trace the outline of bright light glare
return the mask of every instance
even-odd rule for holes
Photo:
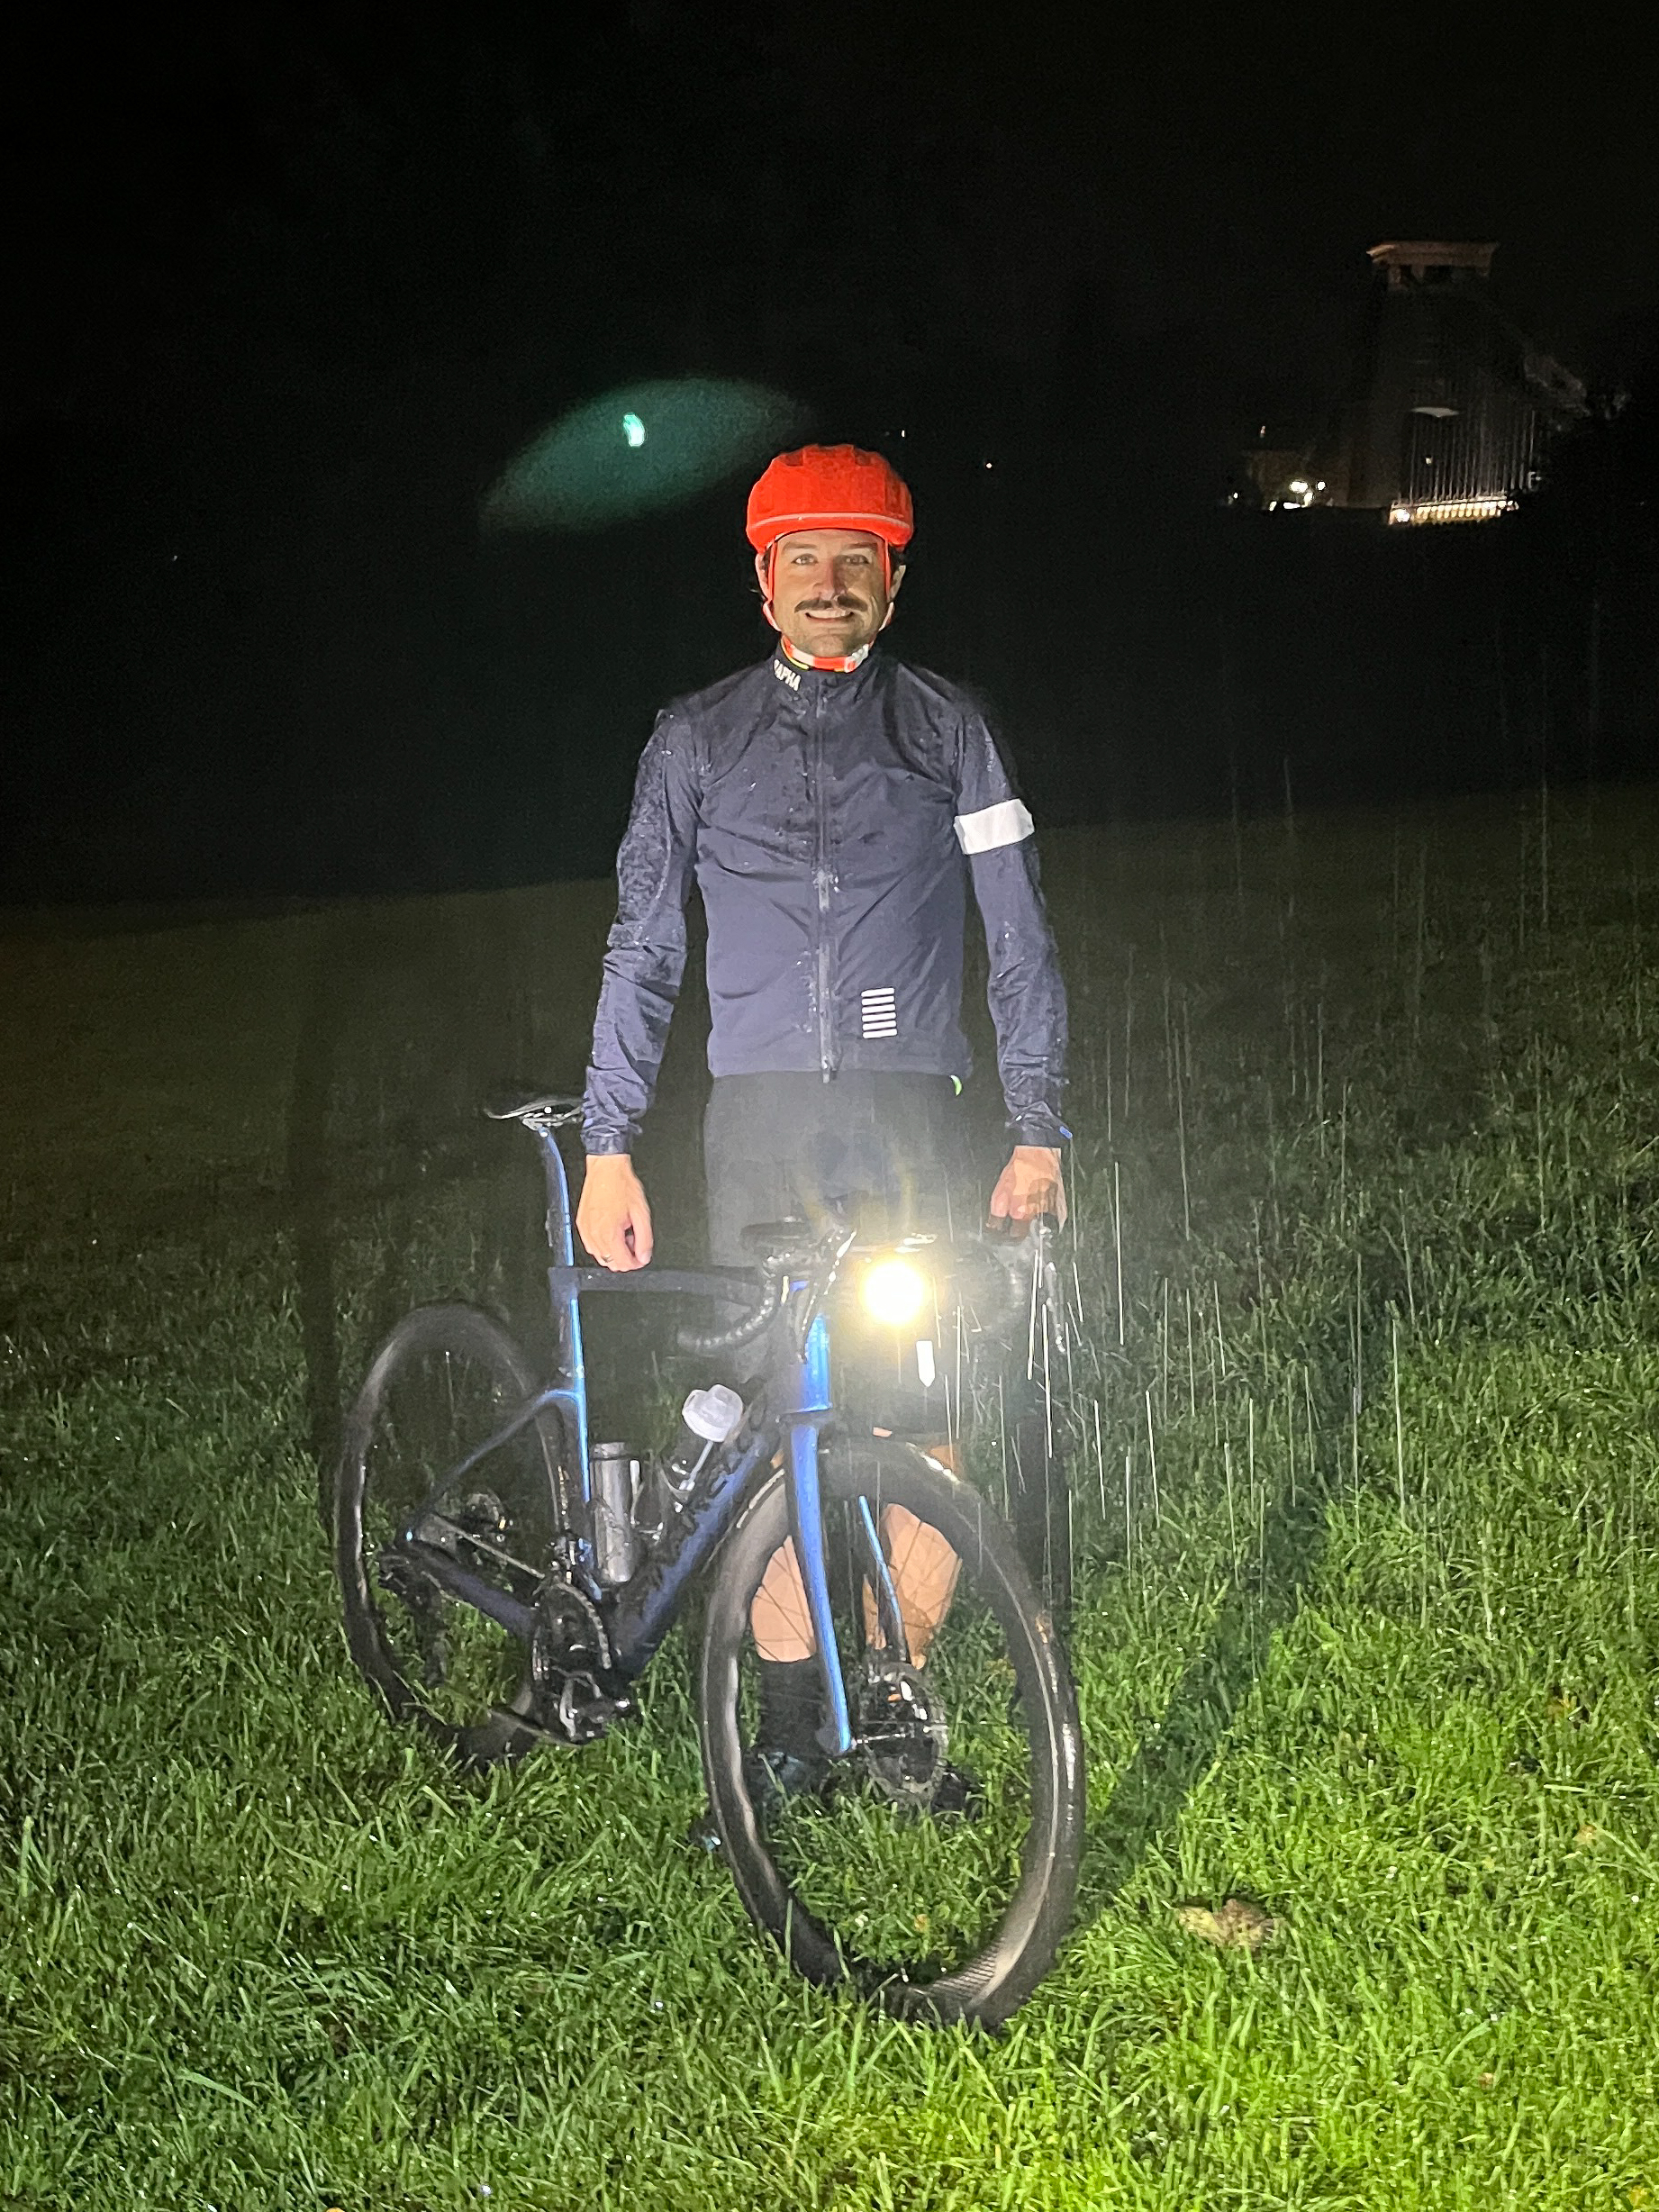
[[[637,449],[644,445],[646,434],[645,426],[639,414],[627,412],[622,418],[622,427],[627,444],[632,449]]]
[[[861,1289],[862,1300],[870,1314],[884,1324],[897,1328],[915,1320],[929,1300],[929,1279],[917,1268],[902,1259],[891,1258],[875,1263],[865,1275]]]

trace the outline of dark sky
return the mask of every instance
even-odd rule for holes
[[[604,851],[652,703],[740,661],[761,643],[736,536],[741,484],[657,523],[560,544],[481,541],[477,497],[526,437],[610,385],[647,376],[743,376],[799,400],[822,436],[903,442],[922,514],[908,648],[1029,694],[1038,721],[1069,712],[1006,648],[1016,630],[1038,668],[1089,617],[1101,639],[1174,620],[1185,520],[1210,511],[1237,446],[1264,421],[1293,432],[1334,396],[1367,290],[1364,248],[1388,235],[1496,238],[1499,294],[1518,322],[1594,371],[1655,302],[1659,196],[1644,59],[1602,27],[1592,48],[1564,17],[1546,34],[1508,21],[1163,14],[1125,26],[1099,9],[629,7],[394,9],[249,6],[90,31],[77,18],[11,82],[7,140],[21,158],[10,222],[0,420],[15,518],[5,588],[23,648],[9,686],[11,867],[21,879],[99,850],[148,856],[157,879],[263,883],[535,873]]]
[[[1385,235],[1497,237],[1504,295],[1527,327],[1581,355],[1609,316],[1653,304],[1659,207],[1646,68],[1635,36],[1470,16],[1383,24],[1357,12],[1164,13],[1102,32],[1101,10],[893,7],[814,30],[795,10],[676,7],[654,0],[589,10],[431,8],[233,7],[180,24],[117,23],[14,76],[8,138],[22,152],[22,203],[10,240],[24,306],[7,345],[7,407],[122,404],[123,390],[178,376],[204,338],[249,342],[263,312],[309,352],[323,339],[400,359],[466,347],[515,355],[529,385],[585,360],[634,374],[642,341],[677,354],[881,356],[882,384],[924,405],[929,374],[960,351],[1028,367],[1051,359],[1079,288],[1099,306],[1104,349],[1133,353],[1180,335],[1214,379],[1208,399],[1219,425],[1308,390],[1325,327],[1353,293],[1363,248]],[[559,310],[604,305],[603,333]]]

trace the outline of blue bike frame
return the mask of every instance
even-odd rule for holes
[[[853,1740],[830,1597],[821,1511],[819,1437],[833,1416],[829,1325],[821,1310],[814,1315],[786,1369],[780,1359],[769,1370],[775,1410],[737,1456],[719,1466],[696,1500],[629,1583],[603,1591],[594,1579],[591,1545],[582,1537],[578,1566],[602,1611],[617,1673],[630,1681],[641,1673],[670,1627],[687,1586],[729,1529],[756,1469],[782,1446],[787,1455],[791,1528],[822,1671],[827,1718],[820,1737],[830,1756],[847,1756]],[[553,1259],[547,1274],[558,1338],[556,1379],[520,1407],[503,1426],[446,1474],[435,1497],[455,1488],[473,1468],[548,1410],[557,1410],[573,1441],[585,1528],[592,1503],[586,1377],[580,1301],[585,1292],[677,1294],[730,1300],[732,1275],[660,1270],[620,1274],[575,1265],[567,1173],[549,1120],[529,1113],[521,1118],[541,1148],[548,1187],[547,1234]],[[535,1609],[492,1585],[437,1547],[410,1541],[409,1549],[431,1581],[528,1643],[535,1629]],[[891,1648],[905,1649],[899,1609],[868,1500],[860,1499],[857,1510],[878,1620]]]

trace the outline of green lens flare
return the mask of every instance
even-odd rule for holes
[[[731,476],[759,469],[773,454],[802,438],[809,425],[802,407],[784,394],[739,381],[689,378],[614,389],[571,411],[526,446],[510,463],[484,500],[481,517],[486,529],[584,531],[603,529],[687,503]]]

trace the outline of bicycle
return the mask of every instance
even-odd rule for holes
[[[832,1315],[851,1287],[915,1290],[912,1319],[931,1294],[915,1248],[861,1249],[849,1228],[814,1237],[801,1223],[759,1225],[748,1234],[757,1270],[614,1274],[575,1265],[568,1183],[557,1133],[580,1120],[579,1101],[540,1095],[502,1101],[486,1110],[534,1137],[546,1168],[549,1297],[558,1355],[548,1382],[492,1315],[461,1303],[415,1308],[381,1344],[349,1416],[335,1477],[334,1542],[350,1656],[397,1721],[413,1720],[466,1765],[516,1758],[544,1743],[587,1743],[635,1714],[635,1687],[700,1580],[707,1586],[697,1691],[703,1772],[725,1861],[749,1915],[811,1981],[847,1984],[902,2017],[997,2026],[1024,2002],[1050,1966],[1073,1910],[1083,1830],[1085,1774],[1074,1685],[1058,1638],[1008,1529],[978,1491],[921,1451],[839,1419],[832,1384]],[[675,1295],[717,1301],[717,1326],[677,1332],[682,1347],[712,1357],[766,1339],[765,1381],[747,1409],[730,1393],[657,1462],[590,1437],[581,1301],[594,1295]],[[750,1604],[775,1554],[793,1537],[821,1678],[822,1781],[783,1798],[750,1754],[758,1681]],[[938,1622],[905,1618],[902,1559],[913,1517],[939,1531],[961,1562],[954,1593]],[[719,1391],[692,1393],[687,1410],[706,1415]]]

